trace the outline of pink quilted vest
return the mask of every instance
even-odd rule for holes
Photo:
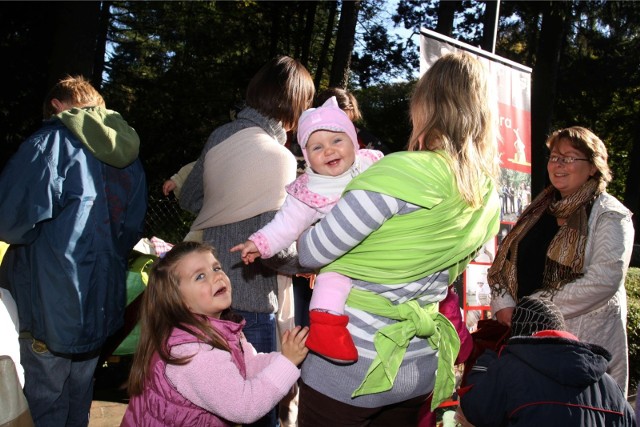
[[[139,426],[158,427],[162,426],[225,427],[235,425],[192,403],[181,395],[166,378],[165,373],[166,364],[156,353],[152,359],[150,377],[145,385],[143,393],[131,398],[124,416],[121,426]],[[240,343],[240,335],[245,322],[238,323],[210,318],[212,324],[223,336],[227,341],[231,349],[232,358],[243,376],[246,377],[246,369]],[[198,341],[193,335],[175,328],[168,342],[169,347]]]

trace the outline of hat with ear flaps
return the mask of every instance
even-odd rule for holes
[[[540,299],[528,297],[523,297],[516,306],[513,313],[511,324],[512,336],[530,336],[537,332],[545,330],[552,330],[565,331],[564,317],[558,308],[552,301],[545,299]]]
[[[323,130],[335,132],[343,132],[347,134],[351,140],[356,151],[359,149],[357,134],[355,127],[345,112],[340,109],[335,96],[331,96],[321,107],[309,109],[303,112],[299,120],[297,135],[297,139],[303,154],[305,160],[308,164],[308,159],[306,151],[306,145],[312,133],[319,130]]]

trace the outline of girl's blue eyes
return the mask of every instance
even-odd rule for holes
[[[197,280],[201,280],[205,278],[206,277],[205,273],[200,273],[194,278]],[[222,271],[222,267],[213,267],[211,270],[214,272],[220,272]]]

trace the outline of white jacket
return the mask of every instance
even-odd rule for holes
[[[628,348],[626,331],[627,301],[624,283],[633,248],[634,230],[631,218],[631,212],[614,197],[603,192],[595,201],[588,222],[588,229],[583,276],[563,286],[552,299],[564,315],[567,330],[575,335],[583,342],[598,344],[606,349],[613,355],[608,371],[622,388],[626,397],[628,388]],[[491,305],[493,313],[507,307],[515,307],[515,300],[506,293],[503,297],[493,298]],[[533,293],[532,297],[541,297],[542,291]]]

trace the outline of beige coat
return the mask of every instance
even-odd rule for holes
[[[554,303],[559,307],[565,318],[567,330],[577,336],[581,341],[601,345],[613,355],[608,371],[622,388],[626,397],[628,388],[628,348],[626,331],[627,301],[624,283],[633,248],[634,232],[630,211],[613,196],[603,192],[595,201],[589,218],[587,243],[585,251],[584,276],[563,286],[553,298]],[[506,295],[492,300],[491,306],[494,313],[504,308],[516,306],[512,296]],[[535,292],[532,297],[542,297],[541,292]]]

